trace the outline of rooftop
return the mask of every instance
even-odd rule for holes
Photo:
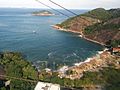
[[[41,82],[38,82],[34,90],[60,90],[60,85],[56,84],[48,83]]]

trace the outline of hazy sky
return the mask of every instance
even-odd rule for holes
[[[108,8],[120,8],[120,0],[52,0],[57,3],[58,3],[63,6],[70,9],[70,8],[73,9],[77,8],[78,9],[90,9],[99,7]],[[0,7],[20,7],[25,8],[23,7],[28,8],[47,8],[34,0],[0,0]],[[58,8],[60,7],[56,6],[50,2],[48,1],[50,0],[39,0],[42,2],[54,8]]]

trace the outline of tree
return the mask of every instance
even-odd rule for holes
[[[37,75],[38,77],[37,72],[34,68],[35,67],[32,67],[29,65],[23,68],[23,77],[26,78],[33,79],[33,80],[38,78]]]

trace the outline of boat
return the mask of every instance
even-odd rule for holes
[[[34,31],[33,29],[33,33],[36,33],[35,29]]]

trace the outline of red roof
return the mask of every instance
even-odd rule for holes
[[[113,48],[113,51],[118,52],[120,52],[120,47],[116,48]]]

